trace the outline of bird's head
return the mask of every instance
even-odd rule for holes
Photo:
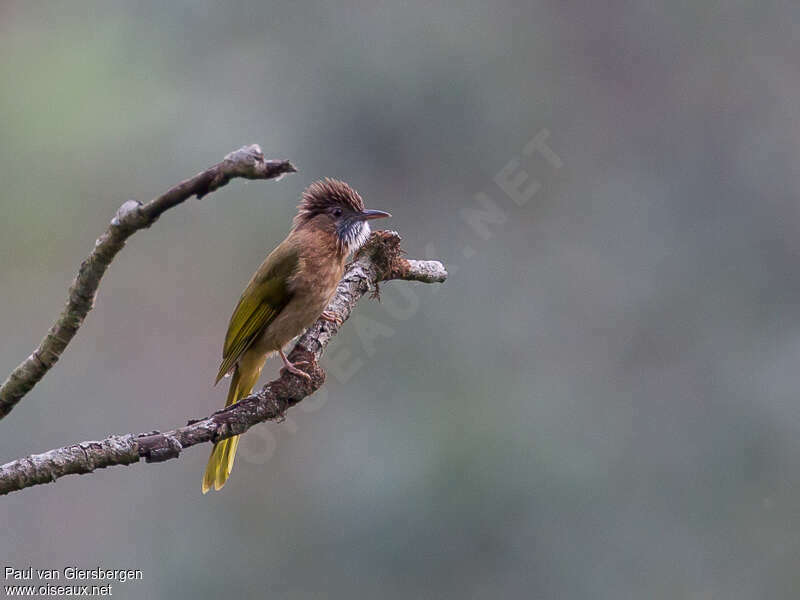
[[[370,231],[369,220],[392,216],[385,211],[365,209],[361,196],[347,184],[335,179],[326,178],[311,184],[303,193],[294,222],[295,229],[308,225],[329,231],[335,235],[340,249],[345,253],[354,252],[369,238]]]

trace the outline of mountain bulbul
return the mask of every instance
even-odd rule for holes
[[[287,359],[282,348],[320,317],[331,299],[343,274],[346,257],[361,246],[370,234],[369,220],[391,216],[386,212],[366,209],[359,194],[344,182],[326,179],[312,184],[304,191],[289,235],[269,254],[248,283],[231,317],[223,347],[223,358],[215,383],[228,374],[232,375],[226,403],[226,407],[249,395],[259,377],[268,355],[277,352],[289,372],[302,377],[310,377]],[[216,443],[209,459],[202,483],[202,490],[205,494],[212,486],[216,491],[223,487],[232,470],[239,436],[235,436]]]

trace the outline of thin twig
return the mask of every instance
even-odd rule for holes
[[[260,179],[271,179],[297,170],[290,162],[285,160],[265,160],[259,145],[249,145],[230,153],[219,163],[176,185],[163,194],[145,204],[132,200],[123,203],[105,232],[98,238],[92,251],[82,263],[69,290],[67,304],[40,344],[8,377],[0,388],[0,419],[4,418],[14,407],[44,376],[57,361],[82,324],[84,319],[93,306],[100,280],[111,262],[132,234],[151,225],[167,210],[194,196],[200,198],[225,185],[233,178]]]

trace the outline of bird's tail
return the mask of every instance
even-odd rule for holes
[[[202,485],[202,493],[206,494],[213,485],[214,490],[220,490],[225,484],[232,470],[239,439],[238,435],[216,443],[211,453],[204,475]],[[253,365],[248,365],[243,361],[235,367],[232,377],[225,406],[235,403],[250,394],[260,375],[265,359],[260,359]]]

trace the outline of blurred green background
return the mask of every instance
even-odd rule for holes
[[[246,143],[260,143],[268,157],[292,159],[300,171],[277,182],[234,182],[214,195],[176,207],[130,241],[104,278],[94,311],[58,365],[0,426],[0,462],[79,440],[176,426],[221,407],[225,390],[211,387],[229,314],[250,274],[287,231],[300,191],[315,178],[335,175],[355,185],[371,207],[391,210],[409,256],[444,260],[452,273],[446,285],[388,284],[381,304],[364,300],[326,355],[329,383],[279,424],[260,425],[245,436],[233,476],[222,493],[200,496],[200,483],[209,448],[191,449],[178,461],[111,469],[0,498],[0,563],[17,567],[142,568],[144,581],[114,585],[115,597],[178,598],[643,598],[797,598],[800,551],[800,169],[800,68],[794,35],[800,9],[792,2],[358,2],[0,2],[0,372],[7,373],[35,347],[62,306],[73,274],[122,201],[148,199]],[[494,181],[504,169],[541,187],[520,207]],[[538,133],[545,134],[562,167],[521,149]],[[490,222],[476,221],[477,192],[491,197]]]

